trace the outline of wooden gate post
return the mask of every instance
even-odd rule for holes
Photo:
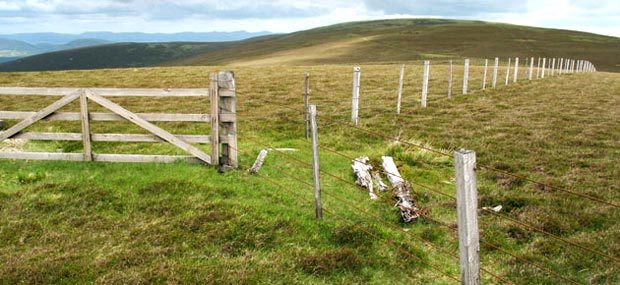
[[[423,107],[427,107],[427,100],[428,86],[430,67],[430,61],[424,61],[424,66],[423,81],[421,99],[421,106]]]
[[[309,86],[309,78],[310,74],[307,72],[305,73],[304,94],[304,113],[305,129],[304,127],[305,133],[305,137],[307,141],[309,138]]]
[[[355,67],[354,66],[353,72],[354,70],[353,79],[352,101],[352,116],[351,120],[353,125],[357,125],[358,122],[359,104],[360,79],[361,70],[359,66]]]
[[[401,106],[401,100],[403,88],[404,74],[405,70],[405,66],[404,63],[401,67],[399,81],[398,93],[397,102],[397,114],[400,114]]]
[[[448,87],[448,98],[451,98],[452,91],[453,73],[453,61],[451,60],[449,60],[449,70]]]
[[[220,161],[219,159],[220,155],[219,132],[219,98],[218,94],[219,90],[218,83],[218,73],[211,73],[210,78],[210,86],[209,91],[210,95],[211,115],[211,165],[218,166]]]
[[[315,213],[317,219],[322,219],[322,206],[321,199],[320,176],[319,158],[318,147],[318,134],[316,116],[316,105],[310,105],[310,113],[312,136],[312,143],[313,165],[313,170],[315,202],[316,208]]]
[[[483,81],[482,90],[485,90],[486,88],[487,71],[488,67],[488,59],[485,59],[485,65],[484,70]]]
[[[220,125],[219,140],[221,144],[221,154],[220,165],[224,170],[228,167],[235,169],[238,168],[237,132],[236,105],[236,93],[234,75],[233,71],[222,71],[217,74],[217,78],[218,90],[217,94],[219,99],[219,114],[218,114]],[[230,119],[225,120],[223,118],[225,117]],[[212,134],[212,136],[216,136],[218,134]]]
[[[468,83],[469,71],[469,67],[470,61],[469,59],[465,59],[464,64],[464,68],[463,83],[462,94],[465,95],[467,94]]]
[[[457,214],[459,245],[461,278],[462,284],[471,285],[480,285],[480,280],[479,234],[478,227],[477,210],[478,206],[477,199],[476,160],[476,155],[474,151],[461,150],[455,153],[455,165],[457,204]]]
[[[494,66],[492,81],[492,87],[495,88],[496,86],[497,81],[497,77],[499,65],[499,58],[497,57],[495,57]]]

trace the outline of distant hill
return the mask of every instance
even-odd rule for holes
[[[11,58],[16,57],[21,57],[30,55],[42,52],[40,48],[22,41],[0,38],[0,58],[11,57]]]
[[[230,43],[114,43],[116,44],[99,45],[94,47],[80,48],[60,51],[42,54],[18,59],[13,61],[0,64],[0,71],[25,71],[48,70],[91,69],[106,68],[129,67],[141,67],[157,65],[165,62],[193,56],[199,54],[203,54],[216,49],[226,47]]]
[[[101,68],[159,65],[303,65],[326,64],[393,63],[424,59],[443,59],[465,57],[477,58],[542,56],[587,59],[594,63],[600,71],[620,72],[620,38],[573,31],[541,28],[475,21],[432,19],[397,19],[346,23],[287,34],[261,36],[240,41],[193,45],[189,50],[180,50],[181,46],[187,48],[188,44],[151,45],[147,44],[119,45],[109,45],[41,55],[12,62],[0,64],[0,71],[22,71]],[[98,53],[114,57],[114,61],[102,60]],[[134,50],[144,50],[146,54],[139,54]]]

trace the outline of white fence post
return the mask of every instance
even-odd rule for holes
[[[469,67],[470,61],[469,59],[465,59],[464,66],[463,86],[463,90],[462,91],[463,95],[467,94],[468,83],[469,71]]]
[[[357,125],[358,122],[359,104],[360,79],[361,69],[359,66],[355,67],[354,66],[353,80],[352,101],[352,116],[351,120],[353,125]]]
[[[528,77],[529,81],[531,81],[533,77],[534,61],[534,57],[531,57],[530,64],[529,74]]]
[[[511,58],[508,58],[508,63],[507,68],[505,81],[505,85],[508,85],[509,78],[510,74],[511,62]]]
[[[424,67],[423,82],[421,98],[421,106],[423,107],[427,107],[427,100],[428,86],[430,67],[430,61],[424,61]]]
[[[494,66],[492,81],[492,87],[495,88],[496,86],[497,78],[499,63],[499,58],[497,57],[495,57]]]
[[[540,78],[540,73],[541,59],[539,56],[538,59],[537,64],[536,79]]]
[[[401,67],[399,80],[399,84],[397,102],[397,114],[400,114],[401,104],[401,100],[403,87],[404,73],[405,69],[405,66],[404,63]]]
[[[318,145],[318,134],[316,116],[316,105],[310,105],[311,132],[312,132],[312,143],[313,165],[313,170],[315,202],[316,208],[315,214],[317,219],[322,219],[322,206],[321,199],[320,176],[319,160]]]
[[[480,277],[479,236],[477,212],[478,208],[477,197],[476,160],[476,155],[474,151],[461,150],[455,153],[455,168],[457,203],[457,215],[459,244],[461,279],[461,283],[469,285],[480,285]]]
[[[546,58],[543,58],[542,61],[542,65],[541,78],[544,79],[545,77],[545,68]]]
[[[519,62],[519,58],[517,57],[516,56],[515,60],[514,75],[513,82],[516,83],[518,79],[518,74]]]
[[[555,68],[555,66],[556,58],[554,58],[552,59],[551,70],[551,76],[554,76]]]
[[[449,70],[448,87],[448,98],[451,98],[452,91],[453,75],[453,61],[451,60],[449,60]]]
[[[558,71],[558,75],[562,75],[563,71],[563,65],[564,59],[562,58],[559,59]]]
[[[488,67],[488,59],[485,59],[485,65],[484,70],[483,81],[482,90],[485,90],[486,88],[487,71]]]

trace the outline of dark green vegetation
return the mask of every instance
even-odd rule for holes
[[[46,55],[16,63],[0,65],[0,70],[7,71],[76,69],[162,65],[292,65],[371,63],[401,63],[423,59],[442,59],[466,57],[481,58],[506,57],[550,57],[584,59],[593,62],[600,71],[620,71],[620,38],[573,31],[537,28],[486,22],[431,19],[402,19],[347,23],[287,34],[261,37],[220,45],[210,45],[210,48],[192,53],[178,52],[179,47],[169,43],[170,52],[138,55],[128,51],[138,48],[134,45],[109,46],[110,51],[100,47],[76,51],[83,55],[79,61],[70,65],[65,63],[73,54],[56,54]],[[100,60],[107,57],[115,59],[109,62]]]
[[[610,73],[567,75],[527,83],[522,66],[518,84],[505,87],[501,79],[497,90],[480,91],[482,72],[479,61],[473,61],[469,96],[459,95],[462,62],[455,63],[454,99],[445,99],[447,66],[432,61],[429,108],[419,108],[420,63],[407,67],[403,114],[394,114],[399,65],[362,65],[360,127],[385,138],[348,127],[350,105],[351,65],[281,67],[181,67],[59,72],[8,73],[0,78],[2,86],[30,86],[205,87],[210,71],[233,68],[237,77],[240,150],[240,165],[250,166],[259,150],[268,147],[293,147],[301,151],[287,154],[308,163],[312,152],[303,137],[303,72],[311,72],[311,102],[318,105],[319,115],[323,198],[326,211],[324,222],[314,221],[310,168],[280,153],[270,152],[259,177],[239,171],[219,175],[213,168],[186,164],[128,164],[0,161],[0,261],[0,283],[208,283],[219,284],[238,283],[409,284],[414,283],[457,284],[437,270],[458,278],[458,261],[421,241],[425,240],[453,254],[458,254],[454,228],[456,220],[454,200],[414,185],[415,197],[433,219],[446,224],[448,228],[426,219],[409,225],[402,224],[388,194],[380,194],[385,200],[371,202],[363,190],[328,176],[332,174],[352,183],[350,160],[329,150],[353,157],[368,154],[376,164],[380,155],[394,155],[404,177],[454,196],[452,159],[388,139],[421,143],[446,152],[461,148],[476,150],[480,165],[490,166],[619,204],[620,113],[620,76]],[[551,188],[482,169],[478,170],[480,206],[505,206],[502,214],[533,225],[575,243],[618,257],[620,250],[620,210]],[[568,283],[525,263],[526,259],[581,283],[610,284],[620,283],[620,266],[615,262],[491,215],[480,213],[482,267],[517,284],[564,284]],[[208,110],[208,99],[190,99],[179,101],[112,98],[133,111],[171,111],[198,112]],[[155,144],[95,144],[94,152],[181,153],[174,149]],[[38,110],[56,98],[0,96],[0,105],[9,110]],[[80,152],[81,144],[32,142],[9,147],[37,150]],[[45,121],[31,130],[78,131],[80,126]],[[207,133],[207,126],[163,125],[177,133]],[[101,130],[136,131],[128,125],[92,126]],[[502,283],[483,272],[484,284]],[[495,245],[522,258],[513,258],[489,245]],[[503,67],[498,78],[505,78]]]

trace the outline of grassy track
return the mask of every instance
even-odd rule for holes
[[[619,122],[620,76],[608,73],[569,75],[527,82],[525,67],[520,68],[519,83],[505,86],[505,63],[501,63],[497,89],[482,92],[482,60],[472,60],[470,95],[460,95],[463,62],[455,62],[453,99],[446,99],[447,67],[440,59],[431,63],[429,108],[420,109],[421,62],[407,66],[402,115],[394,114],[399,65],[362,65],[360,127],[372,134],[348,127],[352,70],[350,65],[231,67],[189,67],[23,73],[10,73],[0,78],[0,86],[205,87],[209,71],[233,69],[237,79],[240,150],[240,164],[248,167],[262,147],[294,147],[301,151],[288,154],[271,152],[259,177],[239,171],[219,175],[213,168],[186,164],[130,164],[0,161],[0,261],[0,283],[212,283],[277,283],[450,284],[456,282],[443,274],[458,277],[458,261],[433,247],[458,254],[454,231],[427,220],[408,225],[401,223],[387,193],[374,203],[353,182],[349,159],[329,151],[334,150],[346,156],[370,155],[376,164],[382,154],[393,155],[406,178],[454,196],[452,159],[385,138],[423,144],[447,152],[463,147],[477,151],[479,163],[618,203]],[[504,205],[504,214],[575,242],[618,257],[620,250],[620,210],[519,179],[481,169],[479,176],[480,206]],[[618,264],[490,215],[480,214],[482,240],[582,283],[609,284],[620,282]],[[311,169],[287,156],[310,163],[310,146],[303,138],[303,72],[311,72],[311,102],[318,105],[324,206],[328,211],[323,222],[313,220]],[[485,244],[481,251],[483,267],[518,284],[566,284],[560,280]],[[126,98],[112,98],[134,112],[163,111],[199,112],[208,110],[208,100],[189,98],[179,101]],[[454,228],[456,220],[453,200],[414,185],[419,203],[433,218]],[[100,144],[94,144],[94,152],[153,153],[181,153],[163,144]],[[0,105],[5,110],[35,110],[52,102],[54,98],[1,96]],[[80,143],[27,142],[23,149],[81,151]],[[177,133],[208,134],[208,126],[169,123],[160,125]],[[133,132],[140,130],[124,123],[92,125],[96,131]],[[35,126],[31,130],[79,131],[80,126],[46,122]],[[485,284],[502,283],[483,272]],[[78,110],[74,104],[62,110]],[[331,178],[331,174],[349,182]]]

